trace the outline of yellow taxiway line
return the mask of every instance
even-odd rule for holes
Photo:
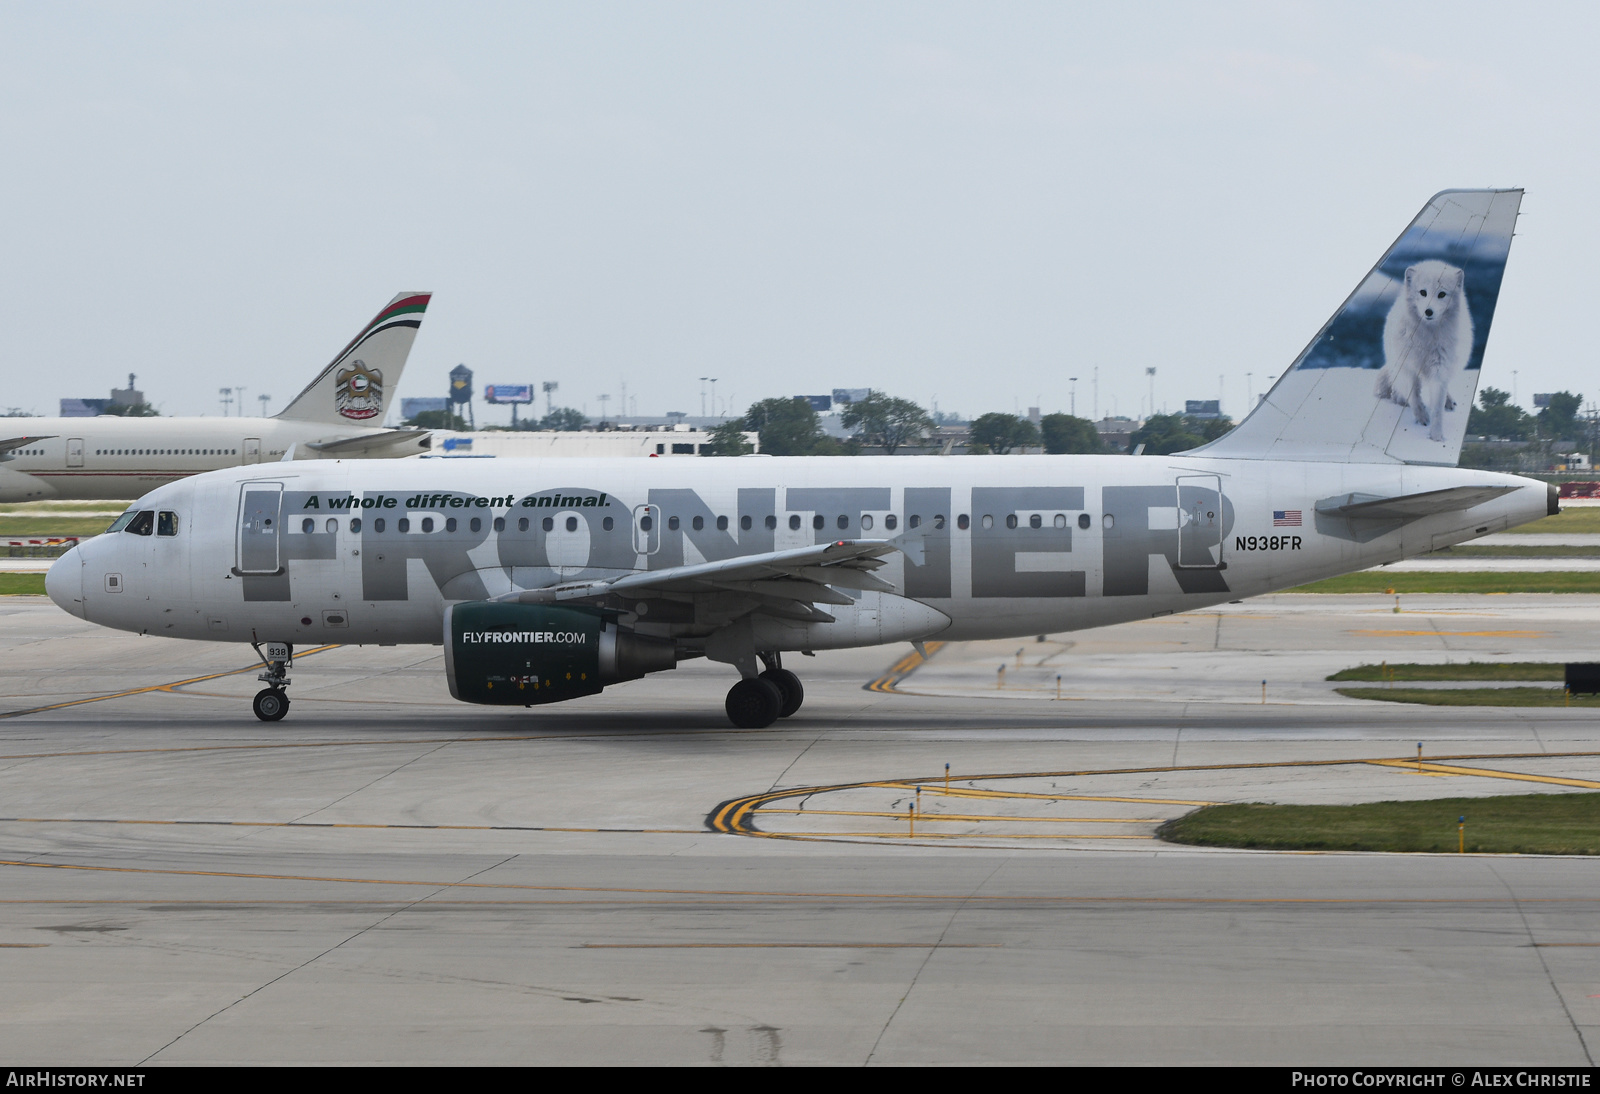
[[[915,816],[916,822],[979,822],[986,821],[1028,823],[1040,822],[1063,823],[1097,823],[1114,824],[1161,823],[1170,818],[1099,818],[1077,817],[1040,817],[993,815],[973,815],[926,813],[918,812]],[[892,811],[881,812],[803,809],[785,809],[763,808],[762,814],[789,814],[805,816],[860,816],[899,819],[906,819],[907,813]]]
[[[812,786],[773,791],[723,801],[706,817],[706,826],[714,832],[777,839],[842,838],[846,833],[818,834],[762,831],[753,824],[757,813],[780,801],[857,789],[943,790],[945,775],[924,777]],[[1371,764],[1417,770],[1415,758],[1362,758],[1156,766],[1091,770],[992,773],[951,775],[967,783],[1018,779],[1075,778],[1112,775],[1323,767]],[[1140,804],[1173,804],[1203,806],[1212,802],[1160,799],[1096,797],[981,790],[970,786],[949,788],[952,796],[1035,797],[1046,800],[1120,800]],[[1529,776],[1446,765],[1434,761],[1435,774],[1475,774],[1600,789],[1600,783],[1547,776]],[[1553,753],[1473,754],[1438,757],[1443,760],[1488,759],[1492,760],[1586,758],[1600,756],[1598,751]],[[970,835],[962,838],[990,838]]]
[[[1141,905],[1506,905],[1600,903],[1600,892],[1581,896],[1530,897],[1526,896],[1450,897],[1294,897],[1205,895],[1178,896],[946,893],[926,893],[653,888],[635,887],[565,886],[417,878],[378,878],[261,873],[217,870],[114,866],[0,859],[0,867],[171,877],[207,877],[231,879],[435,888],[448,891],[477,890],[595,895],[600,898],[631,896],[706,897],[834,901],[862,901],[1092,905],[1136,904]],[[0,904],[151,904],[155,897],[107,899],[76,896],[65,898],[0,898]],[[288,900],[195,898],[192,902],[206,904],[314,904],[372,903],[368,900],[351,901],[316,898]],[[454,899],[442,894],[427,899],[447,904],[508,903],[549,903],[545,901],[509,900],[486,901]],[[403,898],[409,905],[415,896]]]
[[[923,665],[947,643],[940,642],[926,642],[923,647],[927,650],[927,658],[914,649],[878,677],[864,685],[864,690],[885,693],[894,693],[897,685]]]
[[[1600,781],[1587,780],[1454,766],[1427,762],[1419,763],[1414,760],[1380,759],[1366,761],[1372,765],[1432,774],[1456,776],[1474,776],[1521,781],[1526,781],[1593,789],[1600,789]]]
[[[244,667],[173,682],[136,688],[37,707],[20,710],[0,712],[0,719],[16,717],[154,692],[173,692],[179,688],[198,683],[253,671],[265,667],[258,662]],[[340,648],[340,644],[330,644],[306,650],[296,655],[297,659]]]

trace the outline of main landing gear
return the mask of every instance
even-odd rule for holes
[[[779,653],[759,655],[766,669],[758,675],[742,679],[731,688],[727,696],[725,707],[730,720],[739,728],[754,729],[767,727],[780,718],[789,717],[799,710],[804,700],[804,689],[798,676],[782,668]]]
[[[258,680],[265,682],[268,686],[256,694],[251,707],[259,720],[273,722],[283,719],[287,713],[290,703],[285,691],[290,682],[286,670],[292,663],[292,644],[268,642],[264,652],[260,643],[252,641],[252,645],[268,670],[258,675]]]

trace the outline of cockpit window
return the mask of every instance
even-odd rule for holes
[[[134,518],[139,515],[139,511],[130,509],[122,514],[108,527],[107,532],[111,533],[123,531]]]
[[[169,537],[178,535],[178,517],[174,512],[162,511],[158,513],[157,524],[157,535]]]
[[[151,535],[154,528],[155,518],[155,511],[139,511],[126,528],[125,531],[138,535],[145,536]]]

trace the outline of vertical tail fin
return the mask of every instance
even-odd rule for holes
[[[277,417],[337,425],[380,426],[383,422],[432,294],[411,292],[398,294]]]
[[[1458,460],[1523,191],[1515,190],[1446,190],[1433,198],[1257,406],[1233,432],[1194,452],[1223,457],[1311,461],[1454,465]]]

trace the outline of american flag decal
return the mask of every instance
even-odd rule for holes
[[[1274,510],[1273,515],[1273,527],[1298,527],[1302,525],[1302,510]]]

